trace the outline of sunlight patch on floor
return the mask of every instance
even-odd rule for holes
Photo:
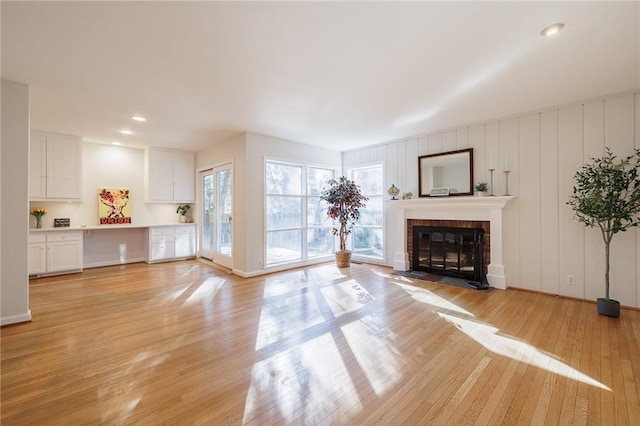
[[[181,303],[187,304],[204,300],[208,301],[212,300],[224,284],[226,282],[224,278],[217,276],[211,276],[200,283],[193,281],[174,291],[166,298],[165,302],[170,303],[182,300],[185,301]]]
[[[352,279],[332,286],[322,287],[321,292],[325,300],[336,318],[348,313],[354,312],[374,302],[375,298],[365,289],[353,279]]]
[[[267,298],[286,294],[292,291],[298,291],[303,288],[307,288],[311,285],[315,286],[320,283],[329,282],[346,277],[332,265],[331,267],[319,267],[309,270],[301,270],[270,277],[265,280],[264,293],[263,297]]]
[[[377,395],[380,395],[399,380],[402,375],[400,371],[404,366],[405,362],[403,357],[396,348],[395,343],[397,335],[388,328],[380,325],[380,320],[371,315],[369,315],[361,319],[341,327],[343,333],[353,354],[364,372],[371,386]]]
[[[210,276],[197,287],[191,294],[184,303],[187,304],[199,301],[209,300],[213,300],[215,296],[218,292],[225,282],[224,278],[217,276]]]
[[[308,328],[324,322],[324,318],[319,308],[314,294],[310,292],[303,294],[296,294],[290,297],[278,298],[265,301],[261,312],[256,343],[256,350],[257,350],[303,331]]]
[[[577,381],[606,390],[611,391],[611,389],[603,384],[568,365],[544,353],[538,349],[526,343],[513,338],[504,336],[497,334],[500,330],[495,327],[475,321],[461,318],[442,313],[437,314],[455,326],[464,333],[490,351],[500,355],[508,357],[520,362],[523,362],[565,377]]]
[[[251,382],[246,399],[243,424],[256,417],[280,419],[285,423],[316,424],[340,407],[351,405],[361,409],[359,398],[352,381],[344,379],[350,377],[331,334],[324,334],[320,336],[256,363],[253,367],[251,375]]]
[[[140,382],[151,376],[156,368],[166,361],[169,356],[166,354],[153,356],[149,351],[144,351],[136,354],[128,365],[127,369],[115,380],[106,382],[98,388],[97,393],[98,401],[105,401],[114,398],[114,396],[125,397],[132,394],[139,393],[138,387]],[[138,396],[122,404],[111,404],[111,408],[102,412],[101,418],[103,422],[122,422],[128,418],[130,413],[134,410],[142,399],[142,396]],[[138,378],[134,379],[134,375]]]
[[[466,315],[471,316],[475,316],[470,312],[424,288],[398,283],[394,283],[406,292],[415,300],[435,307],[444,309]]]

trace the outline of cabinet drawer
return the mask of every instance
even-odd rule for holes
[[[175,228],[175,235],[195,234],[195,226],[181,226]]]
[[[173,244],[158,243],[153,243],[151,246],[150,260],[152,261],[164,259],[170,259],[175,257],[175,249]]]
[[[152,235],[151,239],[151,243],[154,244],[172,242],[170,243],[174,242],[174,235]]]
[[[81,232],[51,232],[47,234],[47,242],[54,242],[75,241],[81,241],[83,237]]]
[[[174,229],[171,227],[162,227],[158,228],[150,228],[151,234],[153,236],[158,236],[165,235],[163,236],[169,235],[173,236],[174,234]]]
[[[44,233],[36,232],[34,233],[29,233],[29,240],[28,238],[29,243],[42,243],[46,242],[46,234]]]

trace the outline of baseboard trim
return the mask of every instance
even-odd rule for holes
[[[90,268],[95,268],[109,266],[120,265],[134,263],[145,262],[145,257],[140,257],[142,258],[134,258],[119,262],[109,261],[105,261],[92,263],[88,263],[83,265],[83,268],[87,269]]]
[[[28,309],[27,313],[6,317],[2,317],[0,320],[0,326],[2,326],[21,323],[25,322],[29,322],[32,320],[31,311],[29,310]]]

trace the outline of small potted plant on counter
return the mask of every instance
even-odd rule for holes
[[[567,203],[574,211],[578,220],[589,227],[599,227],[605,247],[605,298],[597,298],[597,309],[599,314],[611,317],[618,317],[620,313],[620,303],[616,300],[610,299],[610,247],[613,236],[619,232],[623,232],[632,227],[640,226],[640,149],[636,149],[634,154],[618,160],[607,146],[604,156],[600,158],[592,158],[592,162],[583,166],[574,176],[576,183]]]
[[[487,195],[488,187],[487,183],[485,182],[479,182],[479,183],[475,185],[476,196],[483,197]]]
[[[191,206],[189,204],[185,204],[183,205],[179,205],[176,211],[176,213],[180,214],[180,222],[182,223],[186,223],[187,221],[187,216],[190,210]]]

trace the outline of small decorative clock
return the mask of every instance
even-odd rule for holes
[[[397,200],[396,196],[397,197],[400,191],[399,190],[393,183],[392,185],[387,191],[387,192],[391,197],[392,200]]]

